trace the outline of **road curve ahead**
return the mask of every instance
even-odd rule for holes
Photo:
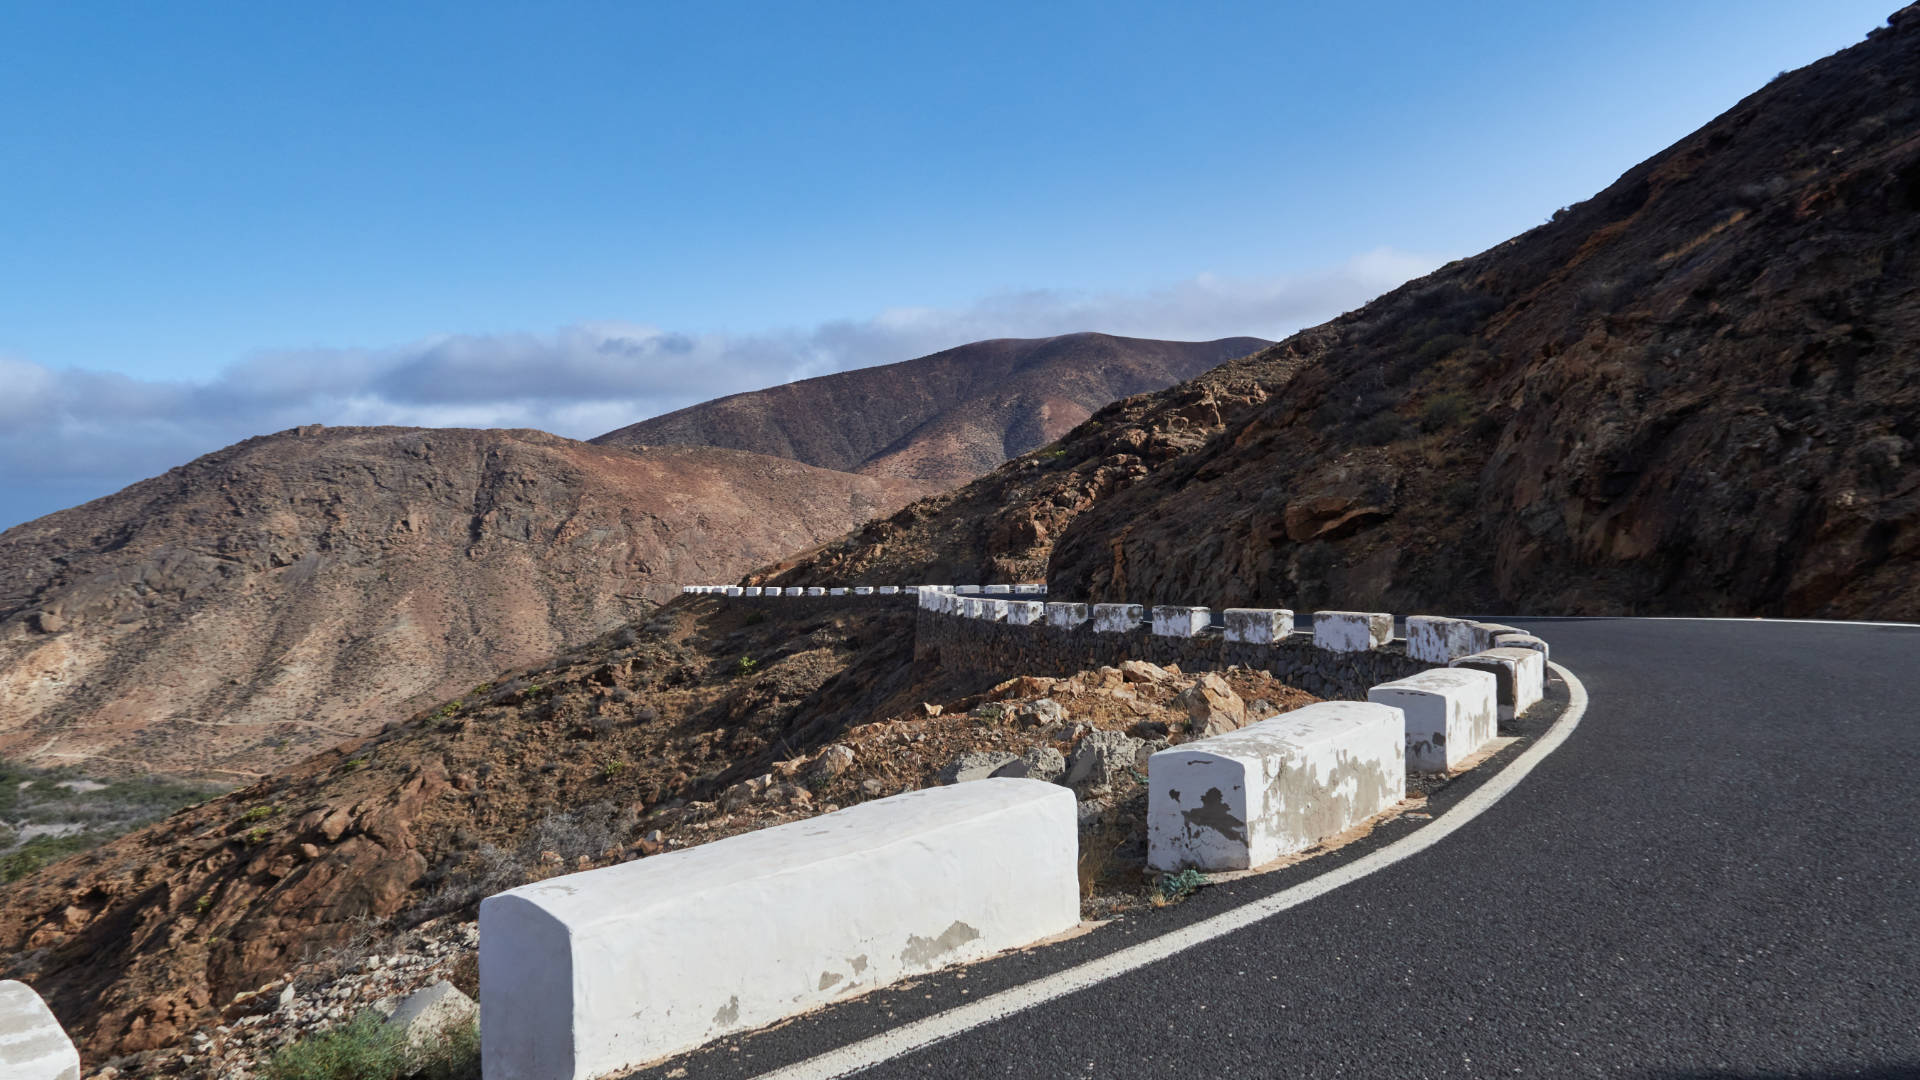
[[[1771,622],[1504,619],[1542,634],[1592,697],[1573,735],[1492,808],[1431,848],[1302,905],[1149,966],[874,1066],[859,1076],[890,1080],[974,1077],[1771,1077],[1920,1077],[1920,689],[1920,628]],[[847,1042],[847,1016],[834,1011],[785,1029],[774,1042],[811,1044],[769,1056],[748,1045],[689,1062],[691,1075],[745,1075]],[[964,1003],[967,982],[930,979],[927,1007]],[[1223,900],[1239,887],[1222,885],[1190,903]]]

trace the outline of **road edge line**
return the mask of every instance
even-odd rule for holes
[[[1569,704],[1562,717],[1511,762],[1438,818],[1407,836],[1352,862],[1282,891],[1081,964],[757,1076],[753,1080],[834,1080],[954,1037],[972,1029],[1071,994],[1170,957],[1186,949],[1239,930],[1328,893],[1430,848],[1492,807],[1569,737],[1585,715],[1589,699],[1582,682],[1561,664],[1548,663],[1569,687]]]

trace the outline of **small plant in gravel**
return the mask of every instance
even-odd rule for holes
[[[1175,874],[1162,874],[1157,882],[1159,900],[1164,903],[1171,903],[1183,899],[1201,887],[1209,883],[1207,878],[1196,869],[1187,869]]]
[[[758,668],[758,662],[749,656],[741,656],[735,667],[735,675],[740,676],[745,676],[750,674]]]
[[[251,823],[261,821],[278,813],[279,807],[271,805],[253,807],[240,816],[241,823]]]
[[[390,1025],[376,1012],[368,1009],[356,1015],[350,1022],[298,1041],[280,1050],[262,1071],[263,1080],[480,1080],[480,1031],[475,1021],[454,1025],[422,1047],[410,1049],[401,1030]]]

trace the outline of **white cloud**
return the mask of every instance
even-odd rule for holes
[[[811,328],[743,335],[682,333],[642,324],[597,321],[539,334],[453,335],[391,347],[267,351],[248,357],[206,383],[151,381],[108,372],[50,369],[19,358],[0,357],[0,528],[103,494],[249,436],[309,423],[538,428],[581,439],[709,398],[848,369],[900,361],[988,337],[1040,337],[1082,330],[1193,341],[1244,335],[1276,339],[1337,314],[1438,265],[1439,260],[1383,249],[1319,273],[1259,281],[1205,275],[1145,293],[1079,293],[1045,290],[999,294],[960,309],[893,308],[863,320],[834,320]]]

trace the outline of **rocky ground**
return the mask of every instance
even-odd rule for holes
[[[1064,784],[1080,798],[1082,909],[1091,920],[1164,903],[1179,896],[1145,868],[1144,778],[1148,754],[1202,734],[1231,730],[1317,700],[1260,672],[1242,670],[1194,675],[1133,661],[1060,679],[1019,676],[974,693],[923,702],[845,731],[838,739],[812,752],[772,762],[767,771],[713,790],[708,798],[672,798],[607,818],[587,813],[544,822],[527,837],[526,858],[483,844],[447,875],[485,881],[488,892],[535,880],[654,856],[918,788],[1002,776],[1025,776]],[[290,957],[285,970],[232,996],[216,1017],[181,1031],[166,1048],[108,1059],[115,1074],[246,1079],[280,1047],[348,1020],[367,1007],[389,1013],[404,996],[445,979],[467,994],[475,994],[477,927],[462,909],[401,930],[404,921],[363,919],[335,944]]]

